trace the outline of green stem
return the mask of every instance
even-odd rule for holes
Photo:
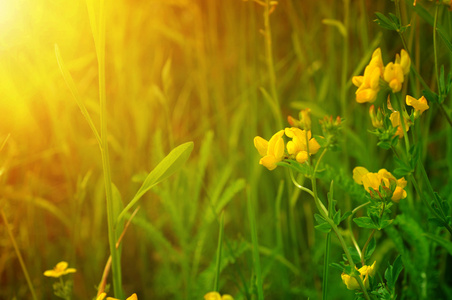
[[[224,212],[222,212],[221,217],[219,233],[218,245],[217,250],[217,251],[216,272],[214,285],[214,289],[212,290],[219,292],[219,279],[221,270],[221,266],[222,246],[223,242],[224,222]]]
[[[446,229],[452,234],[452,227],[448,224],[446,215],[443,210],[441,205],[435,195],[435,193],[432,187],[429,179],[425,169],[422,163],[419,160],[418,165],[418,166],[421,172],[423,178],[426,184],[431,198],[432,198],[440,213],[440,218],[444,221]],[[431,207],[432,211],[437,212],[432,208]]]
[[[260,264],[259,247],[257,233],[256,223],[253,206],[251,200],[251,193],[248,188],[247,203],[247,207],[249,220],[251,229],[252,249],[253,262],[254,270],[256,274],[256,284],[258,295],[258,300],[264,300],[263,287],[263,283],[261,269]]]
[[[112,271],[114,294],[116,298],[123,298],[120,258],[116,249],[115,226],[115,222],[113,214],[113,208],[112,185],[109,155],[107,121],[106,96],[105,75],[105,17],[104,0],[100,1],[99,21],[98,50],[97,54],[98,58],[99,86],[100,109],[101,129],[101,135],[102,145],[101,150],[103,171],[106,196],[108,227],[108,234],[110,251],[112,258]]]
[[[401,99],[401,97],[399,97],[397,93],[393,93],[394,97],[396,98],[396,102],[397,102],[399,106],[399,110],[400,122],[402,127],[405,144],[407,155],[409,152],[410,146],[409,139],[407,133],[408,129],[407,125],[405,121],[404,115],[406,114],[406,109],[404,104]]]
[[[328,295],[328,288],[329,266],[330,249],[331,241],[331,232],[328,232],[326,236],[325,254],[324,261],[323,277],[322,292],[322,300],[326,300]],[[331,183],[330,189],[330,193],[328,205],[328,212],[329,218],[332,218],[333,204],[333,180]]]
[[[333,220],[329,217],[328,212],[319,198],[318,199],[316,184],[316,177],[315,177],[319,164],[326,152],[328,148],[325,148],[319,157],[311,177],[311,180],[313,188],[313,197],[316,204],[318,210],[322,216],[328,223],[332,229],[335,233],[341,245],[346,256],[350,266],[352,270],[356,268],[352,258],[349,250],[345,242],[336,225]],[[370,300],[369,296],[366,289],[360,276],[355,275],[354,277],[357,281],[364,295],[365,299]],[[306,130],[306,143],[308,155],[308,158],[310,158],[309,151],[309,141],[308,136]]]
[[[33,300],[37,300],[38,299],[31,281],[30,277],[23,259],[11,230],[3,209],[1,209],[1,214],[7,231],[12,243],[20,264],[29,288],[31,292]]]
[[[440,77],[438,65],[437,44],[437,25],[438,17],[439,5],[436,5],[434,18],[433,31],[433,38],[434,58],[434,62],[435,72],[437,84],[439,100],[438,100],[441,113],[445,116],[449,124],[452,126],[452,121],[450,117],[446,111],[443,105],[443,99],[444,95],[442,95],[442,92],[440,84]]]
[[[322,297],[323,300],[327,300],[328,288],[329,266],[330,249],[331,241],[331,232],[328,232],[326,237],[325,254],[324,261],[323,278]]]
[[[437,37],[436,39],[437,23],[438,15],[439,5],[436,5],[434,18],[433,31],[433,35],[434,61],[434,65],[436,78],[438,91],[439,97],[439,102],[441,102],[442,96],[442,92],[440,86],[438,69],[438,65],[437,46]]]
[[[363,261],[363,253],[360,248],[353,234],[352,227],[352,219],[356,212],[362,208],[372,203],[369,201],[357,207],[352,211],[352,213],[347,219],[348,226],[350,238],[351,238],[352,242],[360,257],[361,261]]]
[[[265,39],[266,61],[267,66],[269,75],[271,95],[274,103],[273,107],[275,108],[274,113],[278,128],[283,128],[281,117],[282,114],[280,110],[278,93],[276,86],[276,75],[274,67],[273,55],[272,48],[272,39],[270,23],[270,1],[266,0],[265,10],[264,15],[264,28],[265,32],[264,35]]]

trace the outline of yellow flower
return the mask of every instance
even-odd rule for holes
[[[364,186],[365,190],[371,193],[371,188],[378,192],[382,182],[384,187],[389,188],[391,187],[391,181],[395,183],[396,187],[392,195],[391,200],[398,203],[400,199],[406,198],[407,194],[404,189],[407,185],[407,181],[403,177],[397,180],[390,172],[385,169],[381,169],[376,173],[372,173],[363,167],[355,167],[353,171],[353,178],[355,182],[359,184]]]
[[[53,270],[48,270],[43,273],[45,275],[44,276],[57,278],[59,277],[67,274],[76,272],[76,269],[72,268],[66,268],[68,267],[68,263],[64,261],[61,261],[55,266]]]
[[[226,294],[222,296],[217,292],[210,292],[205,295],[204,294],[204,299],[207,300],[233,300],[233,297],[230,295]]]
[[[383,78],[387,82],[394,93],[400,91],[402,87],[402,83],[404,82],[404,75],[407,75],[409,73],[410,67],[411,62],[407,52],[403,49],[402,49],[400,57],[397,53],[395,61],[393,64],[392,62],[388,63],[384,70]]]
[[[305,109],[302,109],[300,112],[300,121],[303,129],[308,130],[312,129],[311,128],[311,119],[310,117],[311,109],[309,108]]]
[[[400,113],[399,111],[393,111],[395,112],[391,113],[390,118],[391,123],[394,128],[397,128],[396,134],[394,134],[400,137],[398,138],[403,138],[404,135],[402,126],[401,122]],[[407,132],[409,131],[410,123],[405,118],[405,128]]]
[[[293,139],[287,143],[287,150],[289,154],[294,156],[299,163],[303,163],[308,160],[308,155],[307,148],[309,145],[309,155],[316,154],[321,147],[315,139],[316,138],[311,138],[311,131],[307,131],[308,144],[306,141],[306,131],[295,127],[290,128],[285,128],[285,135]]]
[[[358,87],[356,94],[356,100],[358,103],[373,102],[376,100],[379,89],[380,91],[379,81],[384,71],[380,48],[378,48],[373,52],[371,60],[368,65],[365,69],[363,76],[355,76],[351,79],[353,84]]]
[[[96,300],[104,300],[106,296],[106,293],[104,292],[102,293],[98,296],[97,296]]]
[[[410,58],[407,52],[403,49],[401,51],[401,55],[400,57],[397,53],[395,62],[396,64],[400,64],[403,70],[404,75],[407,75],[409,72],[411,63]]]
[[[419,99],[418,100],[411,96],[407,95],[406,98],[406,104],[413,107],[418,114],[421,115],[425,110],[429,109],[429,106],[425,97],[423,96]]]
[[[267,169],[272,170],[277,167],[276,163],[282,161],[284,154],[284,142],[282,138],[284,134],[284,130],[281,130],[272,136],[272,138],[268,141],[258,136],[254,138],[254,144],[259,153],[262,157],[259,162],[261,164],[267,168]]]
[[[136,293],[133,294],[125,300],[138,300]],[[103,300],[107,294],[103,293],[101,295],[100,294],[96,300]],[[106,300],[119,300],[119,299],[111,297],[107,297]]]
[[[404,82],[404,75],[402,66],[400,64],[389,62],[385,68],[384,75],[384,80],[389,83],[389,85],[393,92],[395,93],[400,91],[402,87],[402,83]]]
[[[363,280],[364,286],[367,290],[369,287],[369,276],[373,276],[375,272],[375,261],[371,266],[365,265],[362,268],[358,269],[355,267],[359,272],[360,274],[360,278]],[[361,288],[359,285],[357,280],[349,275],[342,272],[341,276],[342,280],[349,290],[360,290]]]

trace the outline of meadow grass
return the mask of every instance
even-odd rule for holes
[[[346,288],[337,265],[346,258],[348,266],[377,264],[367,298],[383,297],[371,293],[381,281],[391,296],[400,299],[452,299],[451,255],[452,141],[448,88],[452,56],[452,22],[447,3],[426,1],[357,1],[168,1],[82,1],[20,0],[10,6],[10,18],[0,16],[0,129],[0,208],[2,215],[0,230],[0,299],[56,299],[54,285],[60,281],[42,275],[63,260],[78,271],[63,276],[70,299],[95,299],[111,254],[111,268],[106,281],[109,296],[123,299],[135,292],[139,299],[202,299],[209,291],[232,295],[236,299],[353,299],[355,292]],[[402,120],[404,135],[389,151],[378,147],[367,104],[357,103],[352,77],[362,75],[374,51],[379,46],[386,65],[404,48],[411,56],[411,68],[399,93],[412,95],[418,100],[426,90],[430,108],[408,130]],[[290,126],[286,118],[310,107],[313,135],[323,135],[319,122],[324,116],[343,117],[336,151],[319,152],[308,159],[311,174],[298,173],[281,165],[271,172],[259,164],[259,154],[252,142],[256,135],[268,140],[275,132]],[[352,219],[366,217],[370,194],[353,181],[353,169],[360,165],[374,173],[381,169],[405,171],[407,197],[383,214],[394,221],[385,229],[360,228]],[[395,110],[406,110],[402,95],[380,91],[374,105],[387,109],[388,94]],[[376,11],[389,18],[391,12],[407,28],[398,32],[378,25]],[[338,225],[334,219],[338,210],[353,213]],[[120,246],[115,245],[128,221]],[[411,149],[416,144],[417,161]]]

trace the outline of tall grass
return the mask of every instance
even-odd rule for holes
[[[376,147],[377,139],[372,135],[367,106],[356,104],[351,77],[362,73],[374,49],[381,46],[385,63],[404,47],[399,33],[382,29],[374,21],[376,12],[397,14],[394,1],[279,1],[272,12],[272,1],[133,1],[105,2],[105,7],[94,1],[57,2],[20,0],[15,23],[0,30],[0,141],[11,134],[0,155],[0,205],[18,246],[16,250],[4,226],[0,226],[0,299],[30,299],[32,285],[38,299],[53,299],[52,280],[41,275],[63,259],[78,270],[73,276],[73,299],[93,299],[109,255],[113,253],[113,271],[109,295],[122,298],[136,292],[139,299],[200,299],[213,288],[240,299],[352,299],[354,293],[346,289],[337,270],[325,263],[341,261],[343,252],[338,240],[314,229],[316,207],[311,195],[295,187],[290,174],[280,167],[271,172],[262,167],[252,141],[257,134],[267,139],[279,128],[289,127],[284,118],[297,115],[300,108],[311,107],[314,121],[328,115],[344,117],[342,151],[324,155],[316,186],[320,200],[327,204],[327,194],[334,179],[334,198],[344,213],[365,202],[365,193],[353,182],[351,173],[354,166],[365,165],[369,170],[396,169],[391,153]],[[371,258],[378,261],[380,276],[400,252],[405,270],[396,287],[406,298],[451,297],[448,242],[450,234],[426,221],[435,215],[426,199],[436,200],[435,191],[446,203],[451,203],[452,149],[451,129],[445,116],[450,114],[449,95],[441,106],[433,105],[423,116],[422,123],[411,128],[406,137],[419,144],[423,168],[417,168],[413,175],[419,180],[409,184],[407,201],[401,201],[394,214],[401,215],[390,229],[374,233],[378,246]],[[434,25],[451,37],[451,21],[447,8],[427,1],[417,1],[433,18],[427,18],[409,1],[399,1],[402,23],[411,25],[403,35],[415,67],[422,80],[411,72],[406,88],[420,96],[425,87],[437,92],[442,64],[448,78],[451,55],[446,42],[433,32]],[[141,207],[123,238],[121,250],[116,251],[114,227],[113,197],[127,206],[149,174],[175,146],[193,140],[194,152],[180,170],[141,197]],[[354,236],[344,235],[347,245],[364,245],[370,233],[351,224],[338,228]],[[313,185],[308,178],[294,176],[295,181],[310,189]],[[17,252],[21,252],[31,283],[27,283]],[[328,271],[328,293],[323,289],[324,269]],[[65,66],[55,59],[55,43]],[[320,132],[320,125],[313,122],[313,132]],[[363,217],[364,208],[353,212]],[[120,215],[130,219],[130,210]],[[387,103],[381,95],[377,103]]]

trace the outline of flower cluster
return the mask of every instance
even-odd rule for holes
[[[207,300],[233,300],[233,297],[231,295],[225,294],[221,296],[218,292],[210,292],[205,295],[204,294],[204,299]]]
[[[288,118],[289,123],[292,127],[281,130],[274,134],[268,141],[259,136],[254,137],[254,144],[259,153],[263,157],[258,162],[271,171],[277,167],[277,163],[286,158],[290,159],[294,159],[301,164],[307,161],[310,156],[317,153],[321,147],[316,139],[312,137],[311,130],[311,126],[310,109],[305,109],[300,111],[300,121],[290,116]],[[291,139],[285,147],[283,136],[285,135]]]
[[[353,171],[353,178],[355,182],[359,184],[364,186],[365,190],[368,191],[373,199],[384,199],[389,198],[393,201],[397,203],[402,199],[406,198],[407,194],[404,189],[407,185],[407,181],[403,178],[397,179],[389,172],[385,169],[381,169],[376,173],[369,172],[366,168],[362,167],[355,167]],[[382,195],[381,189],[384,193]]]
[[[359,275],[363,282],[366,289],[369,289],[369,276],[373,276],[375,272],[375,261],[371,266],[365,265],[359,269],[357,269],[355,265],[356,270],[361,274]],[[342,280],[349,290],[359,290],[361,289],[357,279],[345,273],[342,273],[341,276]]]
[[[354,76],[352,79],[353,84],[358,87],[356,94],[356,102],[361,103],[369,102],[371,103],[375,101],[380,90],[380,79],[384,80],[395,94],[401,90],[405,75],[409,73],[411,61],[407,52],[402,49],[400,55],[396,55],[395,63],[391,62],[384,67],[380,48],[378,48],[373,52],[371,60],[364,70],[364,75],[360,76]]]
[[[423,95],[421,98],[417,99],[407,94],[405,103],[413,108],[411,115],[408,115],[408,113],[394,110],[389,100],[388,101],[388,110],[392,112],[389,116],[390,125],[385,126],[384,118],[386,114],[379,107],[376,111],[374,104],[369,109],[369,114],[372,122],[372,126],[378,130],[374,133],[380,137],[380,140],[390,140],[394,137],[403,138],[404,133],[402,125],[401,114],[403,115],[405,130],[407,132],[409,131],[410,127],[413,123],[425,110],[429,109],[429,106],[425,97]]]
[[[104,300],[106,296],[106,293],[104,292],[100,294],[96,299],[97,300]],[[127,300],[138,300],[136,293],[133,293],[131,296],[126,299]],[[107,297],[106,300],[118,300],[117,298],[109,297]]]

